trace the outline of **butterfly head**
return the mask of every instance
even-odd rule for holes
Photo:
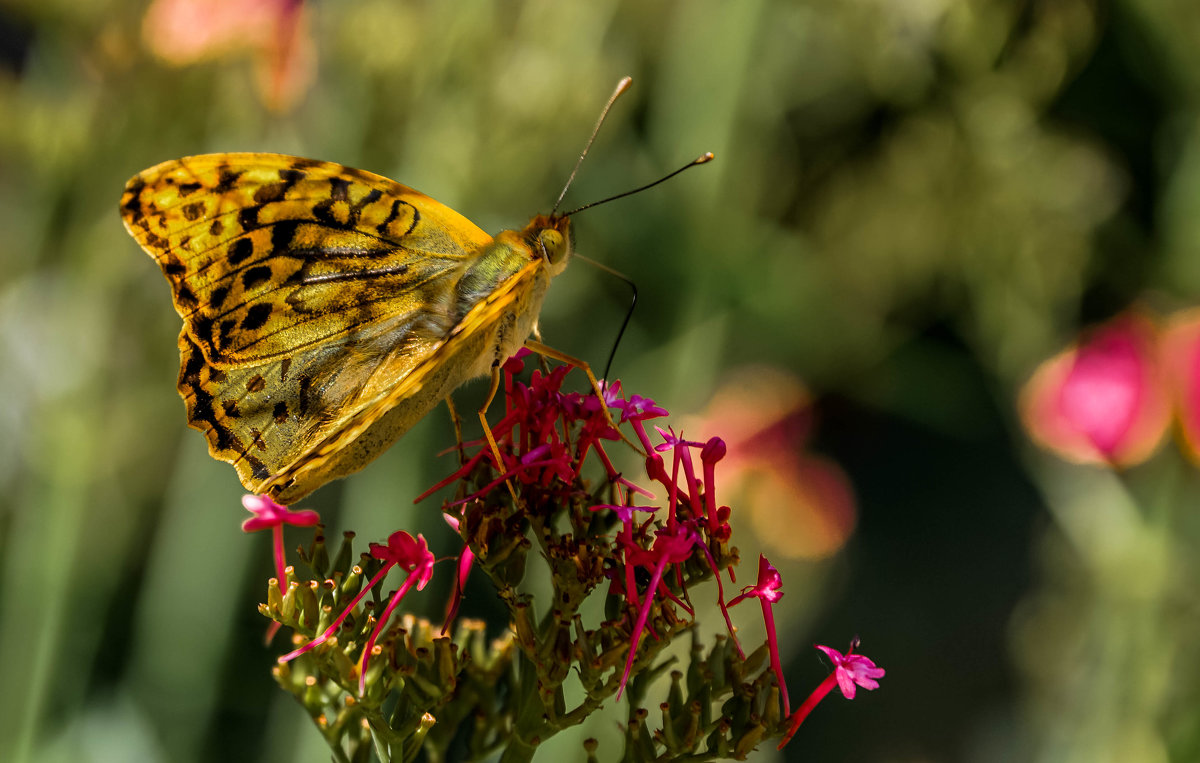
[[[566,266],[572,250],[570,235],[570,217],[558,215],[538,215],[533,218],[523,232],[535,255],[542,257],[553,275],[560,273]]]

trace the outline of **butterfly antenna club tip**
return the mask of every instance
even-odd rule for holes
[[[634,189],[603,199],[583,205],[562,215],[562,217],[569,217],[584,210],[642,192],[666,181],[692,167],[708,163],[715,158],[713,152],[707,152],[670,173],[654,181]]]
[[[632,77],[626,76],[621,79],[601,111],[588,140],[551,211],[552,215],[557,211],[574,180],[581,165],[588,153],[609,111],[615,102],[632,84]]]

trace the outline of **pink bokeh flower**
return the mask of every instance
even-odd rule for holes
[[[799,379],[783,370],[757,365],[736,371],[722,384],[698,422],[687,422],[686,427],[721,432],[727,449],[720,460],[725,493],[735,496],[763,543],[779,555],[794,559],[821,559],[836,553],[849,538],[857,522],[856,498],[850,480],[839,464],[807,449],[814,425],[812,397]],[[709,450],[709,459],[716,459],[718,451]]]
[[[143,20],[143,38],[150,51],[167,63],[176,66],[185,66],[208,60],[249,53],[255,61],[257,84],[265,105],[273,111],[282,112],[294,106],[313,81],[316,67],[316,48],[308,28],[308,16],[302,0],[152,0]]]
[[[1123,467],[1141,463],[1155,451],[1165,434],[1172,413],[1156,347],[1157,329],[1146,316],[1129,312],[1097,328],[1078,343],[1039,365],[1022,391],[1019,403],[1022,422],[1036,443],[1070,461]]]
[[[1160,358],[1171,391],[1185,451],[1194,461],[1200,462],[1200,308],[1195,308],[1172,315],[1162,336]]]

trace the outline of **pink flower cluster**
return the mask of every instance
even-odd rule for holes
[[[456,504],[461,505],[482,497],[506,481],[563,492],[553,505],[565,505],[580,479],[587,455],[595,454],[621,499],[617,503],[592,505],[589,510],[614,512],[620,524],[612,550],[611,592],[624,597],[634,610],[631,645],[617,694],[618,698],[627,683],[652,605],[659,598],[670,600],[691,614],[692,608],[671,591],[664,579],[672,570],[681,589],[683,581],[682,565],[697,557],[710,567],[718,588],[718,601],[734,644],[742,654],[725,604],[721,572],[708,544],[723,544],[730,538],[729,507],[717,505],[715,466],[726,455],[724,442],[715,437],[703,443],[687,440],[671,431],[655,427],[660,442],[654,442],[646,428],[648,421],[666,416],[668,412],[652,400],[638,395],[622,397],[619,381],[603,390],[607,410],[620,412],[615,423],[595,395],[561,391],[569,366],[559,366],[547,374],[534,370],[528,385],[516,379],[528,351],[521,351],[504,365],[505,415],[491,430],[503,463],[491,464],[499,476]],[[614,423],[632,427],[645,455],[647,476],[662,486],[667,496],[665,518],[658,506],[633,506],[634,496],[653,499],[653,494],[624,477],[614,466],[603,443],[622,439]],[[463,466],[424,495],[470,474],[481,460],[495,461],[496,455],[487,443],[477,443],[478,450]],[[775,648],[771,659],[781,688],[784,682]],[[636,580],[639,569],[649,576],[649,584],[641,592]],[[650,515],[639,521],[637,513]],[[699,454],[699,470],[694,454]]]
[[[619,698],[629,680],[643,634],[659,638],[649,623],[654,604],[669,601],[692,616],[683,570],[707,567],[717,584],[717,600],[734,646],[744,656],[727,609],[747,599],[758,599],[766,628],[771,667],[780,690],[786,716],[791,710],[778,649],[773,606],[783,595],[781,574],[761,555],[757,582],[726,603],[722,573],[735,580],[728,547],[730,508],[718,501],[716,467],[726,455],[726,444],[717,436],[702,442],[689,440],[669,429],[647,426],[668,413],[654,401],[638,395],[622,396],[619,381],[603,389],[603,404],[595,395],[561,391],[570,366],[560,366],[546,374],[536,369],[527,384],[515,378],[523,368],[523,351],[503,365],[505,415],[491,429],[491,439],[469,444],[475,451],[457,470],[417,500],[455,481],[475,479],[468,495],[445,506],[447,522],[461,533],[472,524],[472,512],[498,489],[512,494],[515,507],[532,521],[543,519],[535,513],[579,505],[585,459],[594,453],[617,497],[612,504],[581,504],[575,519],[579,528],[588,526],[587,512],[609,514],[616,529],[610,543],[601,543],[602,564],[580,566],[598,571],[590,585],[607,580],[609,594],[624,601],[630,645],[616,694]],[[397,531],[385,545],[371,544],[371,554],[385,565],[321,635],[279,659],[289,661],[331,638],[362,596],[396,566],[409,573],[379,617],[361,656],[360,694],[364,687],[367,663],[377,637],[401,599],[414,586],[420,591],[432,576],[433,558],[422,539]],[[605,443],[623,440],[619,426],[630,427],[645,461],[646,475],[666,497],[662,500],[619,473],[605,449]],[[855,684],[872,690],[884,672],[864,657],[820,647],[835,662],[835,671],[827,682],[837,679],[846,697],[853,697]],[[468,542],[459,557],[455,595],[447,609],[446,628],[456,614],[464,582],[476,558]],[[819,687],[790,720],[789,737],[828,689]],[[282,523],[300,523],[282,506],[271,515],[277,534]],[[486,462],[494,476],[478,486],[479,467]]]
[[[1022,422],[1034,441],[1070,461],[1128,468],[1149,458],[1159,446],[1174,417],[1179,422],[1188,454],[1200,460],[1200,309],[1175,314],[1163,328],[1151,317],[1141,312],[1125,313],[1090,331],[1074,345],[1039,365],[1022,391],[1019,405]]]

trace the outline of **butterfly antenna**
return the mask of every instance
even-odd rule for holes
[[[620,95],[632,85],[632,77],[626,76],[619,81],[614,91],[603,108],[595,124],[593,131],[551,212],[552,216],[561,204],[568,190],[572,184],[582,163],[594,141],[610,109]]]
[[[629,306],[609,354],[601,379],[609,380],[609,374],[611,370],[617,348],[630,322],[638,300],[638,290],[636,284],[633,280],[616,270],[586,256],[574,253],[573,258],[582,260],[601,270],[610,274],[628,284],[632,292],[632,297]]]
[[[704,164],[713,160],[714,156],[712,152],[707,152],[684,166],[652,182],[637,188],[603,199],[589,203],[561,215],[563,217],[569,217],[584,210],[641,192],[653,187],[675,176],[692,167]]]

